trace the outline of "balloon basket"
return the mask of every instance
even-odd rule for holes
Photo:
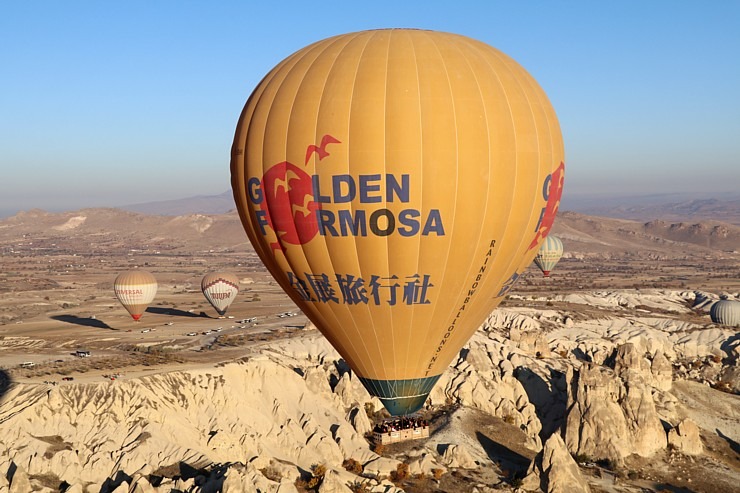
[[[386,445],[425,438],[429,438],[429,424],[427,420],[419,416],[412,415],[396,418],[391,418],[385,419],[381,422],[376,424],[373,430],[373,442],[377,445]]]

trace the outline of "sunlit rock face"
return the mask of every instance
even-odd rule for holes
[[[547,493],[587,493],[591,491],[589,485],[582,475],[577,464],[569,452],[564,442],[558,433],[554,433],[545,443],[542,451],[536,456],[529,469],[522,486],[527,490],[534,490],[538,488]]]
[[[653,401],[651,387],[645,383],[639,373],[633,373],[623,380],[615,372],[607,368],[586,364],[570,378],[568,408],[568,413],[565,430],[565,442],[571,452],[597,459],[602,458],[620,460],[632,453],[648,457],[666,446],[666,437]]]

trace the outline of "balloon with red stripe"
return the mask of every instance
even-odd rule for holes
[[[228,308],[237,296],[239,289],[239,282],[238,277],[230,273],[218,272],[216,273],[210,273],[204,276],[201,283],[201,288],[205,297],[218,313],[220,316],[224,316]]]

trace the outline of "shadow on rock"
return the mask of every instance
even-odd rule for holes
[[[725,440],[731,448],[735,453],[740,455],[740,443],[737,442],[731,438],[725,435],[718,429],[716,429],[716,431],[719,437]],[[0,393],[1,395],[1,391],[0,389]]]
[[[518,475],[524,474],[527,470],[531,462],[530,459],[516,452],[501,444],[494,441],[484,434],[480,432],[476,432],[476,437],[488,456],[490,460],[499,465],[502,470],[507,470]]]
[[[657,491],[668,493],[698,493],[694,491],[694,490],[682,487],[672,485],[664,483],[657,485]]]
[[[591,356],[590,356],[584,352],[581,348],[577,347],[572,350],[572,354],[580,361],[591,362],[593,362]]]
[[[207,474],[204,470],[200,469],[189,464],[185,462],[179,462],[179,477],[186,480],[200,476],[206,476]]]
[[[518,367],[515,371],[514,376],[522,385],[530,401],[535,407],[536,414],[542,425],[540,437],[543,441],[553,433],[561,428],[565,422],[567,401],[565,374],[552,369],[549,383],[538,374],[525,367]]]
[[[86,317],[81,317],[74,315],[56,315],[50,317],[51,319],[73,324],[89,327],[105,329],[116,330],[111,327],[103,321],[97,319]]]
[[[203,491],[220,492],[225,479],[225,475],[232,463],[226,463],[218,465],[210,469],[199,468],[182,461],[169,466],[161,467],[155,472],[148,476],[149,483],[154,487],[159,487],[165,478],[181,480],[187,481],[193,479],[196,486],[204,486]]]
[[[4,370],[0,369],[0,401],[1,403],[5,395],[9,390],[12,384],[11,376]]]
[[[100,493],[109,493],[113,491],[118,488],[121,484],[125,482],[130,484],[132,480],[131,476],[127,475],[122,471],[118,471],[114,478],[108,478],[103,484],[101,488]]]
[[[725,341],[721,344],[720,349],[726,353],[728,357],[732,356],[735,345],[736,342],[740,341],[740,333],[738,333],[730,337]]]

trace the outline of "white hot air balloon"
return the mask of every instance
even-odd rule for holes
[[[538,252],[534,259],[534,263],[542,270],[544,277],[550,277],[550,273],[563,255],[563,245],[560,239],[552,235],[548,235],[543,243],[542,243]]]
[[[713,304],[710,310],[710,315],[712,322],[732,327],[740,327],[740,301],[730,300],[720,300]]]
[[[154,276],[149,272],[137,270],[122,273],[118,275],[114,282],[114,291],[116,296],[119,301],[130,314],[134,320],[138,321],[148,306],[153,300],[157,291],[157,282]]]
[[[237,296],[239,289],[239,283],[238,279],[235,275],[228,273],[211,273],[204,276],[201,283],[201,288],[204,295],[209,302],[216,310],[223,317],[227,309]]]

